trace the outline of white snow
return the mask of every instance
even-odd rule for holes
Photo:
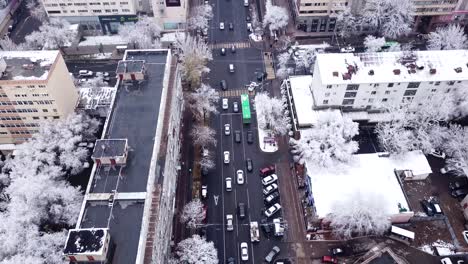
[[[262,36],[258,34],[252,33],[250,35],[249,33],[249,38],[255,42],[259,42],[262,41]]]
[[[416,69],[416,73],[409,73],[407,68],[399,62],[402,52],[355,53],[336,53],[318,54],[316,65],[318,68],[322,84],[351,84],[374,83],[423,82],[424,81],[447,81],[468,80],[468,70],[466,64],[468,60],[468,50],[444,50],[442,51],[413,51],[417,58],[415,64],[418,66],[424,66],[423,70]],[[347,65],[356,65],[358,68],[356,74],[353,74],[351,80],[343,80],[342,76],[347,70]],[[430,74],[429,68],[437,69],[435,74]],[[400,75],[395,75],[393,70],[400,69]],[[453,69],[462,67],[462,72],[458,73]],[[370,70],[374,70],[374,75],[369,75]],[[333,76],[333,72],[338,72],[338,77]]]
[[[44,67],[45,66],[49,66],[53,64],[59,53],[59,51],[57,50],[39,50],[37,51],[0,51],[0,57],[4,58],[5,59],[10,59],[19,58],[28,59],[32,61],[38,61],[40,62],[40,66]]]
[[[314,103],[312,93],[312,76],[308,75],[302,76],[291,76],[289,79],[293,100],[293,102],[296,112],[299,127],[310,126],[314,125],[317,121],[317,112],[313,109]]]
[[[34,76],[29,76],[27,77],[19,75],[16,75],[11,78],[14,80],[46,80],[48,76],[49,72],[50,71],[45,71],[44,74],[38,77]]]
[[[269,135],[267,134],[272,132],[269,132],[260,128],[257,122],[258,134],[258,138],[260,147],[263,152],[272,153],[277,151],[278,149],[278,143],[276,139],[275,137],[275,143],[265,143],[264,140],[265,137]],[[272,138],[274,137],[269,137]]]
[[[432,245],[436,250],[437,254],[440,256],[449,256],[455,253],[455,247],[453,244],[443,241],[439,239],[435,242],[432,243]]]
[[[83,41],[78,44],[78,46],[99,46],[100,44],[105,45],[125,45],[128,43],[121,36],[117,35],[113,35],[111,36],[86,36],[86,40]]]
[[[174,43],[178,40],[182,40],[181,41],[185,39],[185,33],[183,32],[170,32],[168,33],[163,33],[160,39],[161,43]]]
[[[358,191],[365,193],[383,194],[385,198],[384,204],[389,215],[394,215],[399,214],[398,204],[400,203],[403,208],[409,208],[401,187],[394,173],[394,169],[408,169],[419,172],[426,171],[427,160],[423,161],[424,155],[420,152],[415,152],[410,154],[402,160],[397,160],[387,157],[379,157],[379,153],[371,154],[360,154],[354,155],[355,160],[342,171],[334,171],[320,170],[307,164],[307,170],[311,181],[317,215],[323,217],[332,212],[331,209],[333,204],[342,200],[346,200]]]

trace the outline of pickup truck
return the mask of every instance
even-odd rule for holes
[[[283,218],[275,218],[274,220],[273,218],[274,234],[276,236],[283,236],[284,234],[284,225],[282,219]]]
[[[258,222],[254,221],[255,222],[250,222],[250,228],[251,242],[258,242],[260,241],[260,237],[259,230]]]

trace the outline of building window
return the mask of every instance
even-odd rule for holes
[[[332,87],[332,85],[327,85],[327,89],[331,89]]]
[[[53,119],[59,119],[61,117],[57,116],[53,116]]]
[[[48,112],[48,109],[43,109],[43,112]]]
[[[350,105],[354,104],[354,99],[344,99],[342,103],[342,105]]]
[[[390,91],[385,91],[386,96],[387,95],[390,94]]]
[[[344,96],[345,97],[349,97],[353,98],[356,97],[357,93],[358,92],[346,92]]]
[[[36,116],[33,116],[34,121],[35,120],[38,120],[40,118]]]
[[[375,95],[376,93],[376,91],[372,91],[371,94],[371,95]]]
[[[420,84],[420,82],[410,82],[407,87],[408,88],[418,88]]]
[[[389,82],[388,87],[393,87],[394,85],[394,83],[390,83]]]
[[[328,104],[328,100],[323,100],[323,104]]]
[[[358,84],[351,84],[347,85],[346,91],[347,90],[358,90],[359,86]]]
[[[122,9],[122,12],[130,12],[130,10],[128,9]]]
[[[404,96],[414,96],[415,95],[417,90],[406,90],[404,94]]]

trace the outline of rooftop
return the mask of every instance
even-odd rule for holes
[[[101,139],[96,141],[92,156],[93,158],[112,157],[119,157],[124,156],[127,144],[127,140],[125,139]]]
[[[144,60],[129,60],[127,61],[119,61],[116,72],[118,74],[136,72],[141,72],[144,70],[145,62]]]
[[[99,87],[99,91],[93,88],[83,87],[79,89],[79,99],[78,108],[89,109],[95,109],[99,107],[109,107],[116,92],[116,87]]]
[[[449,81],[468,80],[468,50],[448,50],[436,51],[432,50],[430,51],[396,52],[356,53],[331,53],[317,54],[316,68],[318,67],[322,84],[349,84],[372,83],[411,82],[436,81]]]
[[[6,72],[0,79],[0,82],[7,80],[9,81],[14,80],[46,80],[50,69],[59,54],[59,50],[41,50],[39,51],[0,51],[0,58],[4,59],[7,65]]]
[[[298,123],[299,126],[310,126],[316,123],[317,119],[317,113],[313,110],[314,104],[311,87],[312,81],[312,75],[304,75],[302,76],[291,76],[289,79],[293,100],[293,104],[295,109]]]
[[[89,228],[85,229],[75,229],[69,230],[67,241],[66,246],[65,244],[64,254],[74,254],[72,255],[95,252],[99,253],[103,248],[104,242],[109,230],[106,228]]]
[[[396,176],[394,170],[412,170],[414,174],[421,173],[428,173],[432,172],[426,158],[422,152],[418,151],[414,151],[399,159],[395,159],[391,157],[384,157],[378,153],[368,154],[360,154],[354,155],[355,159],[342,171],[338,172],[322,171],[318,170],[307,164],[307,170],[311,181],[312,191],[314,197],[316,212],[319,217],[325,217],[330,213],[334,204],[350,198],[355,192],[381,194],[384,194],[383,206],[389,215],[395,215],[399,213],[398,204],[409,210],[408,204],[399,181]]]

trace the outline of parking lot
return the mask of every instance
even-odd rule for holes
[[[116,82],[116,75],[115,73],[118,62],[117,60],[95,60],[91,61],[87,60],[75,60],[77,61],[70,60],[66,60],[66,64],[70,73],[77,79],[84,79],[79,76],[79,71],[84,70],[93,71],[93,77],[85,77],[90,78],[96,77],[96,72],[101,72],[105,73],[105,72],[109,73],[110,80],[108,83],[110,87],[115,86]]]

